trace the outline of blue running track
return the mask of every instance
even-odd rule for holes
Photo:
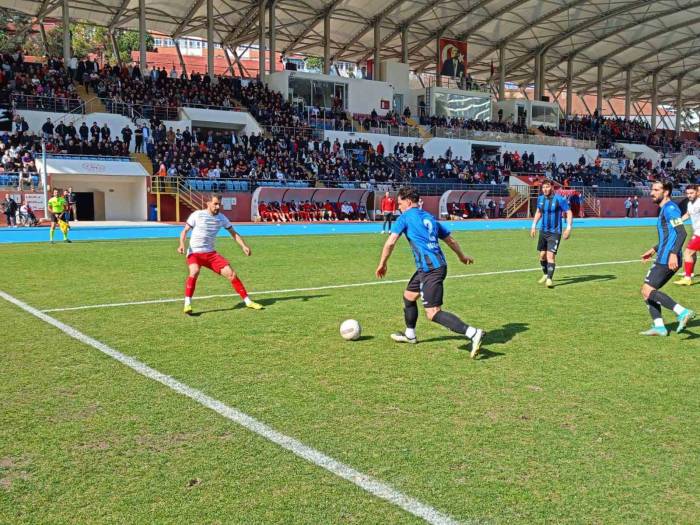
[[[245,224],[235,225],[236,230],[243,236],[329,235],[342,234],[362,234],[377,233],[381,231],[381,222],[369,223],[269,224]],[[76,226],[71,229],[70,238],[75,241],[99,241],[112,240],[177,238],[182,230],[181,226],[155,224],[151,226]],[[530,228],[531,220],[513,219],[515,220],[472,220],[448,222],[444,223],[453,231],[525,230]],[[48,242],[48,227],[20,228],[0,228],[0,244]],[[636,218],[592,219],[575,219],[574,228],[620,227],[639,226],[653,227],[656,223],[657,218]],[[56,241],[61,243],[61,234],[56,232]]]

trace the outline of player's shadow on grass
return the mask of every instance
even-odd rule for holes
[[[508,323],[495,330],[487,331],[478,359],[488,359],[505,355],[504,353],[492,351],[487,348],[493,345],[499,345],[506,344],[518,334],[527,331],[530,326],[526,323]],[[451,340],[459,340],[464,341],[464,337],[456,335],[452,336],[447,335],[421,340],[421,342],[431,342]],[[468,343],[461,347],[467,351],[470,347]]]
[[[685,330],[680,335],[683,341],[692,340],[700,338],[700,334],[694,331],[692,333],[689,329],[696,328],[700,328],[700,319],[696,317],[696,319],[688,323]],[[673,329],[675,331],[677,325],[673,325],[672,327],[669,327],[669,329]]]
[[[291,296],[269,297],[260,299],[255,302],[257,302],[266,308],[273,305],[278,302],[285,301],[291,301],[298,300],[304,302],[317,298],[328,297],[328,294],[318,294],[316,295],[303,295]],[[245,308],[244,302],[240,302],[235,305],[223,308],[218,308],[196,312],[192,314],[193,317],[197,317],[201,315],[206,314],[231,311]]]
[[[613,280],[617,278],[615,275],[608,274],[604,275],[583,275],[571,277],[567,277],[560,279],[555,280],[555,287],[564,286],[588,282],[601,281],[601,282]]]

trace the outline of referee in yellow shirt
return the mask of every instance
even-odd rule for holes
[[[50,242],[54,244],[54,231],[57,224],[58,224],[63,236],[64,242],[72,243],[67,237],[68,227],[67,223],[63,220],[63,216],[68,206],[68,204],[64,197],[60,196],[58,190],[54,188],[53,192],[53,196],[48,202],[49,214],[51,218],[50,235]]]

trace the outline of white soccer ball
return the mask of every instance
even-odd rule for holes
[[[343,339],[348,340],[356,340],[360,338],[361,334],[361,328],[359,322],[353,319],[349,319],[342,322],[340,326],[340,334]]]

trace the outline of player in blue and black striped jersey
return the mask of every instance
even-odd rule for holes
[[[671,199],[673,187],[671,181],[657,182],[652,183],[651,195],[656,204],[660,207],[660,214],[657,222],[658,244],[643,254],[642,259],[646,261],[656,254],[655,263],[646,275],[641,291],[653,321],[653,327],[640,334],[650,336],[664,336],[668,335],[661,313],[661,306],[673,311],[677,317],[677,330],[679,334],[696,315],[694,311],[688,309],[675,302],[672,298],[660,290],[673,276],[678,269],[683,245],[687,235],[683,222],[681,210]]]
[[[405,235],[409,243],[415,259],[416,271],[410,279],[403,296],[406,330],[390,335],[394,341],[404,343],[417,343],[415,329],[418,317],[417,298],[421,298],[428,319],[470,339],[472,343],[470,355],[473,359],[479,353],[484,331],[468,325],[455,315],[442,309],[443,299],[443,282],[447,275],[447,264],[445,256],[440,247],[440,239],[455,253],[463,264],[473,264],[473,259],[463,253],[459,244],[451,235],[450,231],[432,215],[419,207],[419,194],[414,188],[401,188],[398,193],[398,205],[401,215],[391,228],[391,233],[383,248],[380,261],[375,273],[377,277],[382,278],[387,274],[387,263],[400,236]]]
[[[542,184],[542,192],[537,201],[537,208],[531,229],[531,238],[535,237],[538,222],[541,220],[537,249],[540,255],[540,259],[543,275],[539,281],[540,284],[545,283],[548,288],[553,288],[553,277],[556,265],[556,256],[562,236],[565,240],[569,238],[572,230],[573,214],[567,200],[563,197],[555,194],[552,182],[546,179]],[[566,215],[567,226],[562,235],[562,215]]]

